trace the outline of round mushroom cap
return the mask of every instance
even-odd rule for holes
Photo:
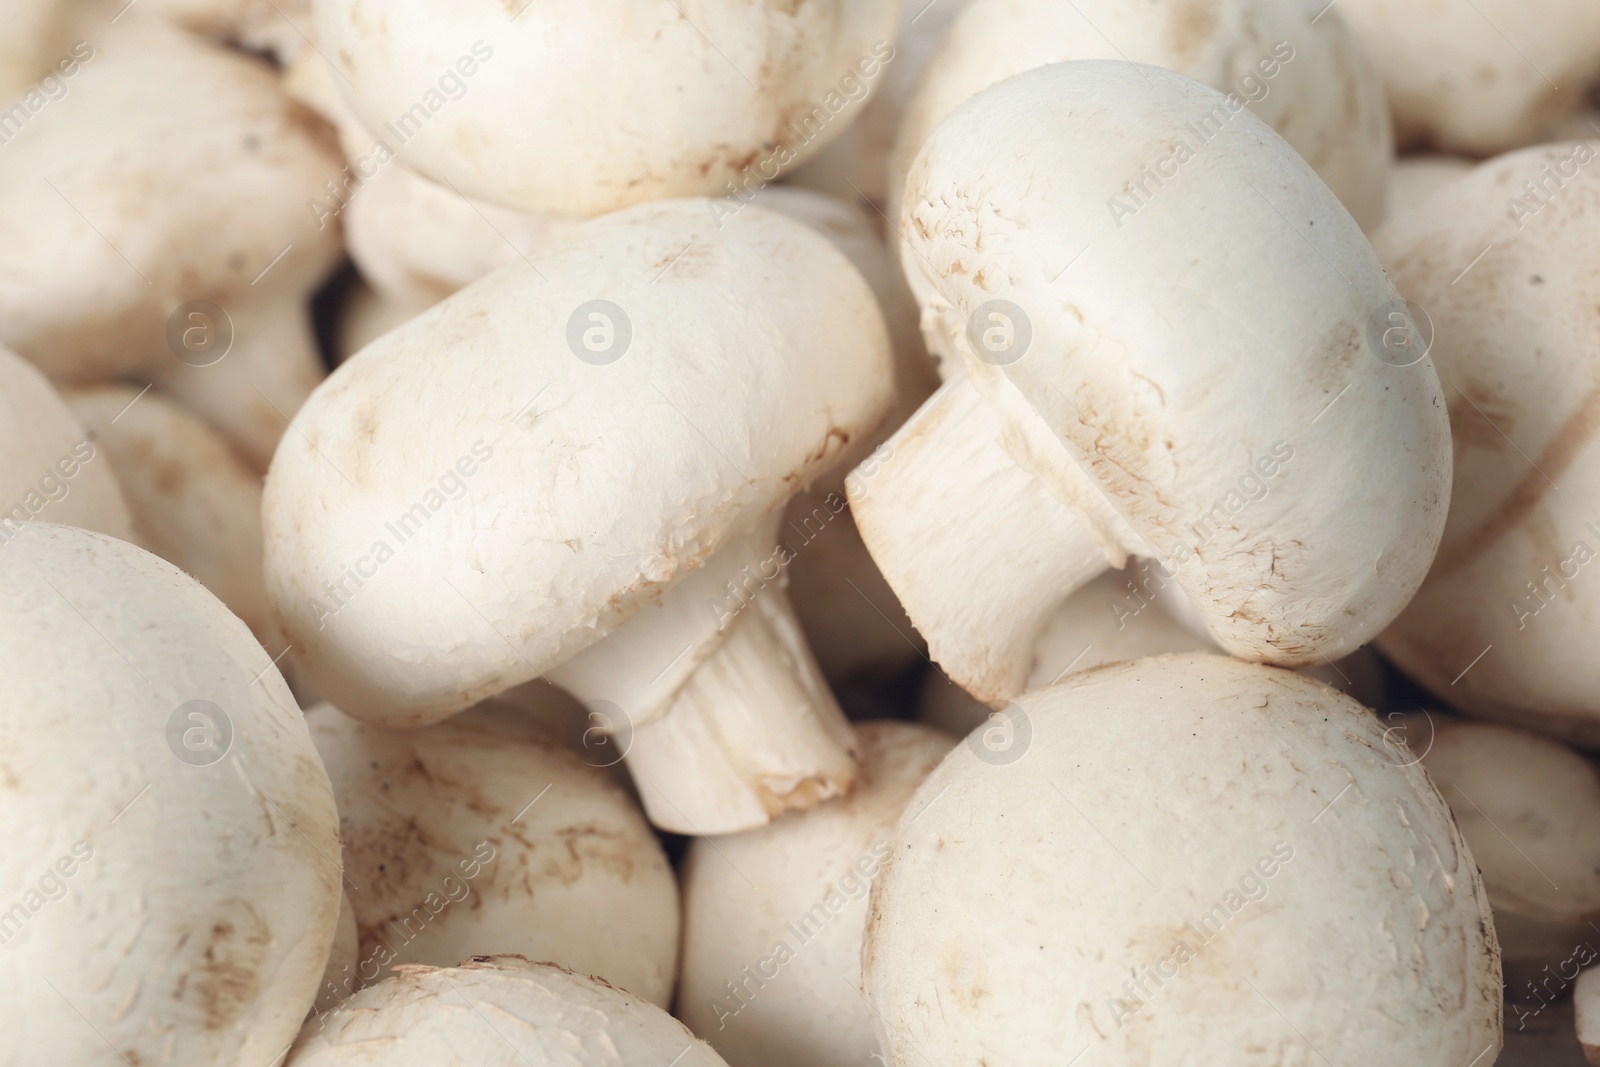
[[[334,1014],[309,1020],[285,1067],[394,1067],[401,1064],[426,1064],[430,1067],[527,1067],[531,1064],[558,1064],[580,1067],[723,1067],[721,1058],[663,1010],[604,983],[547,963],[531,963],[517,956],[478,957],[448,969],[412,965],[400,968],[397,976],[355,994]]]
[[[955,742],[944,732],[908,723],[881,721],[858,725],[859,772],[851,795],[786,817],[758,830],[692,843],[684,865],[685,927],[683,972],[677,1012],[695,1032],[703,1034],[734,1067],[815,1067],[868,1062],[879,1052],[870,1014],[860,990],[860,959],[871,879],[888,852],[887,838],[915,789]],[[724,983],[743,984],[746,964],[758,980],[731,997]]]
[[[306,717],[333,784],[361,949],[352,970],[359,984],[370,984],[398,964],[447,966],[484,952],[512,951],[594,974],[658,1005],[668,1004],[677,967],[679,915],[678,887],[660,845],[633,800],[602,771],[585,765],[559,741],[511,712],[473,711],[424,730],[399,731],[358,722],[324,703]]]
[[[1051,0],[969,0],[944,36],[905,111],[891,165],[891,203],[897,202],[904,179],[917,153],[940,121],[973,95],[1012,76],[1048,64],[1085,60],[1125,61],[1171,69],[1231,95],[1278,132],[1310,164],[1362,225],[1376,225],[1383,215],[1386,177],[1392,155],[1392,132],[1376,72],[1334,10],[1322,12],[1297,0],[1211,0],[1201,4],[1172,0],[1132,4],[1119,0],[1083,0],[1065,5]],[[1119,177],[1136,184],[1143,177],[1137,169]]]
[[[325,197],[323,183],[339,176],[343,164],[325,129],[284,94],[268,66],[152,20],[122,24],[68,82],[70,89],[0,151],[0,338],[56,379],[83,380],[127,374],[149,359],[198,358],[183,349],[191,311],[200,300],[237,315],[242,303],[307,294],[341,254],[337,227],[319,226],[307,202]]]
[[[1593,355],[1600,347],[1600,304],[1594,299],[1600,187],[1581,173],[1600,168],[1600,141],[1541,146],[1508,154],[1437,190],[1421,205],[1382,228],[1374,241],[1405,297],[1419,307],[1431,330],[1431,351],[1448,403],[1454,450],[1455,487],[1442,546],[1419,594],[1380,639],[1380,648],[1405,672],[1466,713],[1600,745],[1600,663],[1578,636],[1600,628],[1600,584],[1589,580],[1600,542],[1592,501],[1600,494],[1600,390]]]
[[[0,829],[6,842],[0,868],[7,891],[0,984],[7,992],[0,1018],[0,1062],[122,1067],[128,1064],[266,1064],[285,1049],[311,1006],[333,943],[340,902],[339,836],[333,795],[299,709],[266,651],[214,596],[166,562],[125,542],[69,527],[32,523],[0,550],[0,672],[7,684]]]
[[[1162,559],[1223,649],[1242,657],[1296,667],[1336,659],[1373,638],[1405,605],[1422,580],[1442,533],[1449,498],[1450,437],[1439,383],[1427,359],[1386,348],[1385,317],[1403,306],[1362,232],[1304,160],[1248,110],[1180,73],[1132,64],[1090,61],[1039,68],[985,90],[949,116],[925,144],[908,179],[902,261],[924,309],[924,327],[956,347],[973,382],[1022,443],[1003,442],[1019,464],[1037,474],[1123,553]],[[1127,184],[1170,164],[1178,177],[1133,193]],[[1009,331],[998,350],[987,340],[1002,326]]]
[[[879,424],[892,402],[891,362],[885,330],[870,289],[840,253],[809,228],[753,207],[719,230],[704,199],[645,205],[576,227],[530,256],[475,283],[359,352],[313,394],[274,458],[264,498],[269,596],[316,689],[356,717],[421,726],[533,677],[594,643],[771,513]]]
[[[1451,809],[1473,854],[1494,907],[1532,917],[1555,920],[1600,919],[1600,774],[1590,762],[1561,743],[1524,731],[1494,724],[1460,723],[1439,732],[1423,758],[1425,768]]]
[[[66,394],[67,403],[93,434],[128,501],[144,546],[199,580],[250,627],[259,640],[279,651],[262,574],[261,478],[214,429],[159,393],[121,384],[71,388]]]
[[[136,540],[127,504],[116,478],[93,436],[38,370],[0,344],[0,549],[16,535],[20,523],[36,520],[93,529],[129,542]]]
[[[1600,77],[1600,8],[1586,0],[1450,0],[1345,0],[1339,8],[1381,77],[1399,144],[1475,156],[1489,155],[1525,144],[1547,125],[1581,106],[1585,90]]]
[[[872,893],[862,968],[888,1062],[898,1064],[1030,1063],[1080,1055],[1083,1063],[1272,1065],[1316,1061],[1458,1067],[1499,1048],[1501,1020],[1499,959],[1484,887],[1449,811],[1420,767],[1393,759],[1377,720],[1352,700],[1289,672],[1204,654],[1158,657],[1102,668],[1018,699],[1026,741],[1000,753],[969,739],[950,753],[908,804]]]
[[[578,5],[509,7],[498,0],[324,0],[316,5],[319,39],[344,76],[341,90],[370,129],[389,135],[405,163],[468,196],[535,213],[589,217],[647,201],[693,195],[720,195],[763,185],[844,132],[894,55],[892,40],[900,4],[886,0],[836,0],[799,4],[711,4],[685,11],[649,0],[604,0]]]

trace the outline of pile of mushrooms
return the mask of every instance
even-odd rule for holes
[[[0,679],[0,1067],[530,1067],[976,1067],[994,1065],[1545,1067],[1600,1061],[1600,374],[1600,7],[1574,0],[1140,0],[862,0],[754,4],[724,0],[0,0]]]

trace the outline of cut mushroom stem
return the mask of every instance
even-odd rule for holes
[[[1069,595],[1114,565],[1086,518],[1075,513],[1012,458],[1000,442],[1003,424],[969,379],[948,382],[890,441],[876,476],[856,475],[848,483],[851,506],[866,544],[885,573],[899,577],[897,592],[929,644],[931,657],[982,701],[1002,703],[1025,686],[1036,640],[1053,612]]]

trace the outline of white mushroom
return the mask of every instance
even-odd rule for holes
[[[952,114],[925,145],[908,183],[902,261],[924,309],[924,331],[961,355],[966,375],[948,383],[887,443],[888,459],[850,479],[850,501],[863,538],[946,674],[994,707],[1023,689],[1039,631],[1061,601],[1096,575],[1142,555],[1185,591],[1215,641],[1232,654],[1294,667],[1335,660],[1374,637],[1419,586],[1444,525],[1450,474],[1449,434],[1437,379],[1426,359],[1386,346],[1385,315],[1402,304],[1358,227],[1304,161],[1255,117],[1199,83],[1158,68],[1092,61],[1036,69],[985,91]],[[1179,170],[1133,197],[1125,186],[1165,160]]]
[[[131,509],[143,545],[197,579],[238,615],[276,656],[283,642],[274,632],[262,573],[261,478],[215,430],[157,392],[119,384],[68,389],[65,401],[92,434]]]
[[[137,375],[154,381],[208,419],[263,468],[289,418],[322,374],[309,323],[306,299],[340,252],[337,228],[319,229],[306,203],[341,169],[337,155],[310,116],[287,99],[267,66],[149,20],[121,24],[73,78],[69,90],[0,151],[0,339],[60,381]]]
[[[888,851],[887,838],[914,791],[955,742],[949,734],[910,724],[885,721],[858,725],[860,771],[853,793],[754,831],[692,844],[683,869],[685,905],[684,961],[678,1015],[735,1067],[831,1067],[838,1064],[868,1064],[879,1051],[870,1014],[861,992],[861,952],[870,884]]]
[[[340,898],[339,837],[332,793],[298,708],[266,652],[216,598],[170,564],[129,544],[73,528],[31,522],[4,547],[0,579],[0,673],[7,681],[5,752],[0,758],[0,831],[6,843],[0,863],[6,910],[0,913],[1,1062],[123,1067],[130,1063],[270,1065],[285,1050],[312,1004],[334,938]]]
[[[1288,1062],[1389,1063],[1444,1067],[1492,1061],[1500,1043],[1501,1007],[1498,955],[1483,883],[1449,811],[1421,769],[1392,759],[1377,720],[1353,701],[1288,672],[1209,655],[1185,655],[1113,665],[1018,699],[1019,743],[998,752],[969,737],[927,778],[907,807],[871,894],[863,973],[888,1064],[1040,1063],[1077,1054],[1084,1063],[1268,1065]]]
[[[1579,108],[1586,89],[1600,77],[1600,7],[1586,0],[1433,0],[1344,0],[1339,9],[1380,73],[1400,145],[1471,155],[1488,155],[1528,143],[1546,125]]]
[[[190,31],[225,42],[235,43],[249,50],[270,53],[281,61],[291,61],[303,51],[312,52],[314,29],[311,0],[143,0],[129,13],[142,17],[156,17],[168,20]],[[114,16],[127,0],[110,0],[111,11]]]
[[[535,213],[588,217],[649,200],[758,188],[844,132],[894,56],[892,41],[899,4],[886,0],[798,4],[711,4],[685,11],[649,0],[608,0],[580,5],[509,7],[497,0],[318,0],[315,15],[322,48],[341,70],[340,88],[368,127],[381,133],[407,165],[470,196]]]
[[[597,980],[551,965],[505,955],[476,958],[451,969],[405,966],[396,977],[355,994],[337,1013],[309,1020],[285,1067],[393,1067],[412,1063],[438,1067],[527,1067],[537,1063],[570,1067],[721,1067],[723,1061],[703,1042],[659,1008]]]
[[[1591,967],[1581,972],[1576,981],[1574,997],[1576,1035],[1588,1063],[1592,1065],[1600,1064],[1600,967]]]
[[[849,788],[849,732],[811,657],[776,578],[776,528],[786,499],[878,426],[893,401],[888,339],[870,290],[841,254],[810,229],[754,208],[719,230],[702,200],[641,206],[576,228],[449,298],[346,361],[312,398],[273,462],[264,499],[269,596],[315,687],[340,708],[369,721],[422,726],[543,673],[587,703],[608,701],[631,744],[628,763],[655,824],[700,834],[747,828]]]
[[[87,42],[71,42],[67,5],[59,0],[0,0],[0,24],[6,28],[0,39],[0,115],[0,144],[4,145],[19,129],[18,119],[26,120],[66,91],[63,75],[76,72],[83,58],[92,55],[93,47]],[[34,99],[28,99],[29,90],[34,90]]]
[[[1392,134],[1377,73],[1340,19],[1340,9],[1321,10],[1296,0],[1169,0],[1132,4],[1119,0],[1080,0],[1066,5],[1047,0],[969,0],[929,61],[903,119],[891,166],[891,219],[899,226],[898,198],[916,155],[938,124],[967,99],[1013,75],[1048,64],[1079,60],[1120,60],[1172,69],[1235,97],[1285,138],[1311,165],[1363,226],[1376,225],[1383,215],[1386,177],[1392,154]],[[1117,179],[1133,189],[1150,181],[1137,166]],[[1161,154],[1138,161],[1156,168]],[[1203,108],[1186,117],[1199,120],[1209,109]]]
[[[1436,189],[1469,172],[1475,165],[1473,161],[1459,156],[1439,155],[1407,156],[1397,160],[1389,175],[1386,217],[1397,217],[1413,211]]]
[[[319,987],[319,994],[312,1010],[318,1013],[329,1012],[350,994],[343,984],[346,976],[354,971],[360,960],[359,934],[354,911],[347,892],[342,892],[334,941]]]
[[[1582,174],[1600,167],[1600,141],[1543,146],[1506,155],[1435,191],[1423,204],[1381,229],[1374,240],[1402,293],[1419,308],[1449,407],[1455,454],[1455,489],[1443,544],[1420,592],[1380,640],[1380,647],[1399,667],[1451,704],[1468,713],[1600,745],[1600,663],[1581,639],[1600,619],[1600,584],[1589,574],[1600,545],[1592,501],[1600,491],[1600,452],[1595,435],[1600,399],[1593,373],[1593,355],[1600,346],[1600,320],[1589,279],[1599,261],[1594,238],[1600,214],[1600,186]]]
[[[565,746],[510,711],[476,710],[424,730],[396,730],[357,722],[326,703],[306,713],[308,723],[334,788],[354,915],[360,938],[359,956],[334,982],[343,995],[388,975],[402,964],[450,965],[476,955],[507,950],[596,975],[662,1007],[669,1003],[677,966],[679,922],[678,888],[661,847],[631,798],[602,773],[584,765]]]
[[[39,371],[0,344],[0,549],[20,532],[20,524],[32,520],[70,525],[96,530],[129,542],[136,539],[127,503],[102,450],[88,430]]]

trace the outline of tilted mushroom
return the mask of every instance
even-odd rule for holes
[[[1392,155],[1392,134],[1377,74],[1334,9],[1321,12],[1297,0],[1217,0],[1201,5],[1173,0],[1128,5],[1120,0],[1085,0],[1065,5],[1049,0],[969,0],[944,36],[906,110],[891,163],[891,219],[899,227],[898,197],[918,152],[941,120],[977,93],[1016,74],[1048,64],[1079,60],[1120,60],[1172,69],[1233,96],[1287,140],[1312,166],[1362,225],[1375,225],[1383,215],[1387,172]],[[1160,166],[1161,152],[1147,160],[1155,179],[1137,167],[1117,179],[1129,189],[1157,187],[1174,176]],[[1186,117],[1198,120],[1211,109],[1203,108]]]
[[[1428,337],[1449,408],[1455,451],[1455,490],[1443,544],[1421,591],[1380,640],[1380,648],[1409,675],[1464,712],[1568,737],[1587,745],[1600,745],[1600,663],[1574,635],[1589,632],[1600,618],[1600,586],[1587,572],[1600,549],[1599,518],[1588,503],[1600,492],[1600,451],[1595,438],[1600,398],[1592,358],[1600,342],[1600,315],[1591,284],[1600,225],[1600,185],[1581,176],[1585,168],[1600,168],[1600,141],[1530,148],[1493,160],[1444,187],[1375,234],[1375,244]]]
[[[1560,743],[1527,732],[1489,723],[1439,723],[1434,726],[1430,743],[1416,753],[1452,811],[1477,862],[1493,909],[1502,952],[1508,996],[1525,1001],[1536,998],[1543,971],[1556,970],[1582,943],[1599,938],[1589,921],[1600,917],[1600,775],[1588,761]],[[1560,995],[1560,988],[1545,991],[1546,996]]]
[[[586,702],[608,701],[631,742],[628,764],[655,824],[698,834],[743,829],[846,790],[853,775],[848,729],[804,644],[782,588],[770,586],[781,508],[797,489],[825,472],[851,443],[873,432],[893,403],[889,341],[870,290],[843,256],[811,229],[755,208],[719,230],[704,200],[645,205],[579,226],[449,298],[346,361],[312,397],[272,464],[264,501],[269,596],[317,691],[352,716],[393,725],[424,726],[542,673]]]
[[[0,151],[0,338],[57,380],[79,381],[132,376],[155,381],[225,433],[262,468],[287,422],[322,374],[309,323],[307,297],[340,253],[337,229],[318,229],[306,204],[342,166],[324,131],[284,96],[270,68],[149,19],[122,24],[74,78],[69,91]]]
[[[1391,759],[1379,721],[1352,700],[1289,672],[1210,655],[1182,655],[1113,665],[1019,699],[1027,740],[1000,754],[970,740],[954,749],[908,803],[872,891],[862,968],[888,1064],[1031,1063],[1078,1055],[1085,1062],[1144,1064],[1334,1062],[1454,1067],[1493,1060],[1502,1027],[1499,961],[1485,890],[1451,814],[1419,766]]]
[[[32,520],[76,526],[96,530],[126,541],[137,541],[125,498],[101,448],[88,430],[39,371],[0,344],[0,549],[20,532],[20,524]]]
[[[1428,4],[1404,0],[1345,0],[1339,7],[1381,77],[1400,145],[1482,157],[1526,144],[1545,126],[1580,107],[1586,89],[1600,77],[1600,8],[1584,0],[1533,0],[1532,4],[1503,0],[1434,0]]]
[[[956,741],[950,734],[911,724],[885,721],[859,724],[860,771],[853,793],[766,827],[714,841],[693,842],[683,868],[685,904],[684,962],[677,1014],[735,1067],[817,1067],[870,1062],[879,1050],[861,987],[861,952],[869,887],[888,850],[887,837],[919,784]]]
[[[406,964],[449,965],[486,952],[511,951],[595,975],[659,1006],[669,1004],[678,962],[679,890],[662,849],[633,800],[600,771],[583,765],[561,742],[509,711],[476,710],[423,730],[398,730],[357,722],[326,703],[307,712],[308,724],[331,779],[339,813],[351,904],[360,939],[359,957],[334,982],[344,996]]]
[[[200,581],[250,627],[275,656],[283,643],[274,631],[262,573],[261,478],[213,428],[156,391],[118,384],[67,389],[65,398],[72,411],[87,426],[130,507],[143,545]]]
[[[1150,557],[1180,586],[1217,643],[1231,654],[1293,667],[1333,661],[1368,641],[1399,612],[1423,578],[1444,524],[1450,473],[1449,433],[1438,381],[1426,359],[1388,349],[1374,323],[1402,304],[1359,228],[1306,163],[1255,117],[1199,83],[1155,67],[1093,61],[1039,68],[985,91],[948,117],[925,146],[908,182],[902,263],[922,304],[924,330],[961,355],[965,367],[888,441],[888,458],[850,482],[850,501],[863,538],[944,671],[980,700],[998,707],[1024,688],[1039,630],[1065,597],[1130,556]],[[1177,177],[1130,199],[1124,183],[1182,156]],[[1209,142],[1191,146],[1197,121],[1217,126]]]
[[[1475,166],[1473,161],[1459,156],[1441,155],[1421,155],[1404,157],[1397,160],[1389,175],[1386,218],[1399,216],[1414,210],[1434,190],[1467,173]]]
[[[340,896],[339,838],[333,796],[299,709],[266,652],[214,596],[170,564],[129,544],[70,527],[31,522],[5,546],[0,576],[0,674],[8,684],[0,825],[6,844],[0,863],[8,910],[0,916],[1,1062],[120,1067],[135,1063],[268,1065],[288,1047],[312,1002],[334,939]]]
[[[403,967],[397,976],[356,994],[337,1013],[309,1020],[284,1067],[393,1067],[424,1063],[432,1067],[527,1067],[531,1064],[559,1064],[572,1067],[719,1067],[724,1061],[663,1010],[603,982],[545,963],[531,963],[517,956],[479,957],[452,968]]]
[[[691,195],[720,195],[726,184],[758,188],[815,152],[847,128],[893,55],[892,39],[900,4],[887,0],[818,4],[705,5],[688,12],[644,0],[611,0],[578,6],[512,8],[496,0],[406,0],[377,8],[367,0],[318,0],[316,14],[321,48],[340,66],[340,89],[372,130],[393,130],[402,161],[468,196],[535,213],[586,218],[650,200]],[[597,94],[593,74],[612,71]]]

